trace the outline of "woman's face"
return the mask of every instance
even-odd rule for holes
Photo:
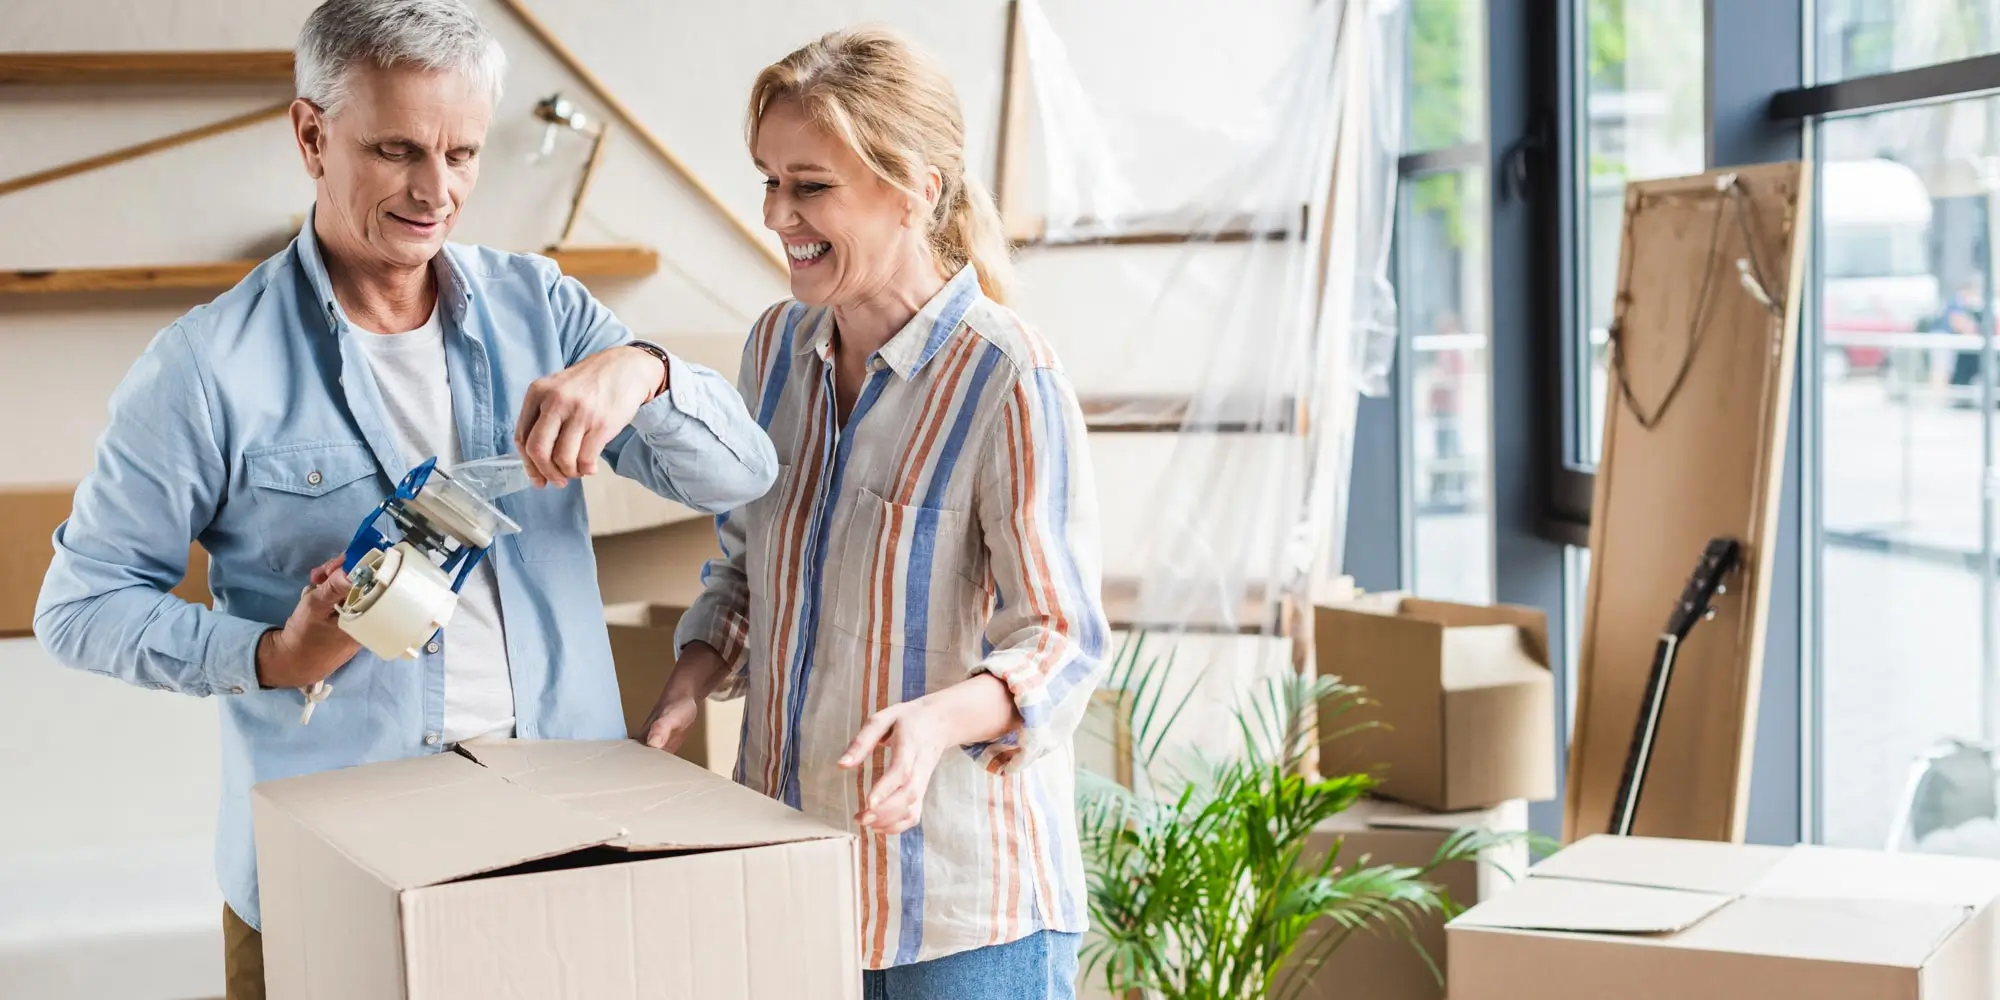
[[[876,174],[845,144],[810,122],[795,101],[780,101],[764,110],[752,156],[765,177],[764,224],[782,238],[789,262],[792,295],[811,306],[852,306],[876,297],[902,273],[929,260],[922,223],[929,210]]]

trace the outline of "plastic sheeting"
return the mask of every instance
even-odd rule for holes
[[[1107,599],[1114,616],[1160,631],[1281,633],[1283,610],[1307,605],[1314,582],[1338,564],[1357,394],[1385,389],[1397,325],[1389,259],[1402,114],[1404,0],[1324,0],[1298,11],[1297,48],[1260,97],[1168,124],[1123,88],[1087,86],[1092,61],[1133,57],[1064,37],[1038,0],[1021,0],[1019,14],[1034,98],[1041,240],[1022,252],[1024,313],[1051,333],[1085,402],[1107,520]],[[1176,203],[1161,205],[1161,138],[1178,130],[1191,159],[1220,164]],[[1077,246],[1138,234],[1185,242]],[[1153,61],[1153,72],[1172,73],[1176,52]]]

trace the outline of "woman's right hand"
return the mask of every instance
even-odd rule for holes
[[[644,727],[641,740],[646,746],[677,753],[699,715],[700,701],[722,681],[728,669],[720,654],[705,642],[691,642],[686,644]]]

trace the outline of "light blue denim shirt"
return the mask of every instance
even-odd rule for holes
[[[299,237],[228,292],[160,332],[115,391],[93,470],[77,489],[73,513],[54,535],[55,555],[38,601],[34,630],[62,663],[151,688],[220,698],[223,785],[216,861],[225,898],[245,921],[260,927],[249,791],[256,782],[443,750],[443,646],[414,660],[385,661],[363,651],[330,677],[333,693],[301,726],[302,693],[294,689],[259,689],[254,654],[262,632],[287,620],[314,566],[341,553],[359,523],[407,471],[355,332],[334,299],[309,216]],[[617,739],[626,735],[579,483],[504,496],[498,505],[523,528],[492,548],[521,738]],[[547,258],[449,244],[436,260],[454,418],[464,460],[511,453],[515,418],[529,383],[630,338],[628,328]],[[761,496],[776,474],[774,451],[731,383],[710,370],[674,360],[669,393],[647,404],[603,452],[615,471],[687,506],[719,513]],[[213,611],[168,594],[184,574],[191,539],[209,552]]]

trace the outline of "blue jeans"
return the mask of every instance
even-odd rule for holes
[[[884,970],[864,972],[862,1000],[1074,1000],[1080,934],[1042,931],[1011,943],[993,946]]]

